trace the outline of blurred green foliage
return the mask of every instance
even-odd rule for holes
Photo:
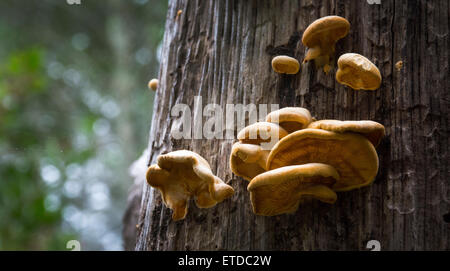
[[[0,106],[0,153],[2,154],[0,166],[0,189],[1,193],[0,202],[0,214],[1,246],[5,249],[38,249],[42,248],[55,249],[62,249],[54,244],[65,244],[56,240],[64,240],[74,235],[69,232],[61,232],[55,226],[62,219],[61,208],[50,209],[46,207],[46,197],[50,192],[50,188],[40,181],[40,159],[53,149],[67,149],[65,130],[58,130],[58,125],[62,127],[64,122],[40,123],[38,113],[46,111],[47,106],[55,106],[49,104],[51,93],[47,90],[48,80],[45,70],[43,50],[38,48],[13,51],[0,66],[0,98],[2,102]],[[72,127],[65,127],[67,131]],[[49,137],[53,140],[45,140]]]
[[[128,166],[139,157],[147,143],[154,94],[147,89],[147,80],[158,76],[159,64],[157,50],[163,36],[167,1],[142,0],[128,1],[114,0],[106,2],[82,0],[82,5],[69,5],[64,1],[51,0],[33,1],[19,1],[8,0],[0,2],[0,103],[0,250],[66,250],[66,242],[72,239],[80,240],[83,250],[121,249],[120,231],[122,214],[125,207],[127,190],[132,183],[128,175]]]

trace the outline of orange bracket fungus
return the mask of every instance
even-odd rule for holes
[[[338,40],[346,36],[349,32],[350,26],[349,22],[345,18],[338,16],[326,16],[315,21],[309,25],[303,33],[302,42],[308,48],[303,62],[305,63],[311,60],[315,60],[316,67],[323,67],[324,72],[327,74],[331,68],[330,63],[334,57],[335,49],[335,45]]]
[[[302,129],[307,127],[312,120],[311,114],[307,109],[299,107],[287,107],[274,111],[270,113],[266,116],[266,121],[269,122],[277,123],[289,133]]]
[[[346,191],[361,187],[366,186],[372,183],[378,171],[378,156],[374,147],[367,138],[355,133],[339,133],[318,129],[307,128],[292,133],[281,139],[272,149],[267,160],[266,169],[270,170],[291,165],[299,165],[311,163],[321,163],[329,165],[335,168],[340,177],[332,187],[333,191]]]
[[[185,150],[178,150],[158,157],[157,164],[150,166],[146,175],[147,183],[151,186],[158,189],[166,206],[173,210],[172,218],[174,221],[184,219],[187,213],[190,196],[195,198],[196,205],[200,208],[209,208],[229,197],[233,195],[234,189],[212,174],[211,169],[207,161],[199,155],[191,151]]]
[[[277,124],[266,122],[258,122],[244,128],[239,132],[237,137],[239,141],[233,145],[230,157],[230,167],[233,173],[249,181],[254,177],[259,174],[266,171],[266,160],[272,146],[289,133]]]
[[[365,90],[375,90],[379,88],[381,84],[382,78],[380,72],[376,66],[368,59],[360,54],[352,53],[342,54],[338,60],[338,70],[336,73],[336,80],[340,83],[348,86],[356,90],[364,89]]]
[[[383,125],[377,122],[367,120],[359,121],[351,121],[329,120],[320,120],[311,123],[307,128],[321,129],[339,133],[350,132],[359,133],[366,137],[376,148],[378,146],[382,138],[385,134],[385,129]]]
[[[299,70],[300,66],[299,62],[294,58],[287,56],[281,55],[283,56],[277,56],[272,59],[272,67],[275,72],[285,74],[297,74]]]
[[[271,150],[264,150],[261,146],[252,144],[245,144],[238,142],[233,145],[230,158],[230,167],[233,173],[249,181],[254,177],[266,171],[266,164],[268,155]]]
[[[379,165],[378,157],[375,148],[380,142],[385,133],[385,127],[377,122],[366,120],[360,121],[316,120],[307,109],[299,107],[286,107],[269,113],[266,117],[266,122],[257,122],[242,129],[238,134],[238,142],[233,145],[230,158],[230,167],[233,173],[250,182],[247,188],[250,194],[253,211],[256,215],[269,216],[295,212],[301,203],[309,199],[315,199],[332,205],[337,199],[336,192],[347,191],[369,185],[373,182],[377,174]],[[267,144],[268,148],[262,145]]]
[[[250,196],[254,213],[258,215],[271,216],[286,213],[292,213],[296,211],[299,205],[304,198],[314,198],[324,202],[332,204],[336,201],[337,197],[336,193],[330,188],[339,178],[338,172],[331,166],[325,164],[315,163],[307,163],[309,164],[299,165],[287,166],[272,170],[261,174],[252,179],[247,188],[250,192]]]
[[[148,84],[148,86],[151,90],[156,91],[158,87],[159,82],[158,79],[151,79]]]
[[[272,123],[268,122],[257,122],[250,125],[241,130],[238,134],[237,137],[240,142],[250,144],[255,144],[268,143],[275,140],[277,142],[281,138],[288,134],[286,130],[285,130],[277,124]]]

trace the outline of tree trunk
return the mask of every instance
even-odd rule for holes
[[[274,1],[234,1],[172,0],[169,4],[160,72],[160,85],[156,96],[149,144],[150,158],[149,164],[153,164],[160,153],[182,149],[189,149],[202,155],[211,165],[213,172],[236,190],[234,196],[210,209],[199,209],[191,202],[186,219],[175,223],[171,219],[171,210],[164,206],[159,192],[144,184],[137,235],[136,250],[365,250],[368,240],[379,240],[382,250],[449,250],[450,232],[447,214],[450,210],[449,167],[449,79],[449,1],[398,1],[382,0],[380,5],[367,3],[372,1]],[[380,167],[377,178],[372,185],[360,189],[338,194],[338,201],[333,205],[314,202],[302,205],[295,214],[270,217],[257,216],[253,214],[247,188],[248,182],[232,174],[228,161],[233,140],[182,139],[177,141],[170,136],[171,127],[179,125],[179,120],[170,116],[170,110],[176,104],[185,103],[194,111],[194,96],[201,96],[203,105],[214,103],[221,105],[224,111],[226,104],[279,104],[280,108],[288,106],[306,107],[317,119],[372,120],[382,123],[386,129],[386,135],[378,149]],[[335,67],[327,76],[311,63],[303,64],[298,75],[280,75],[272,71],[271,60],[274,55],[281,54],[291,55],[301,61],[306,50],[301,41],[302,32],[314,20],[327,15],[337,15],[347,18],[351,25],[350,33],[337,43],[336,56],[349,52],[361,53],[378,66],[383,77],[382,87],[375,91],[354,91],[335,82]],[[401,60],[404,68],[397,70],[395,64]],[[183,11],[177,18],[177,10]]]

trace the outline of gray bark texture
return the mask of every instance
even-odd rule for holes
[[[287,0],[239,1],[172,0],[169,5],[159,78],[160,84],[156,96],[149,142],[150,159],[148,164],[154,164],[159,154],[175,150],[186,149],[199,153],[210,163],[213,173],[235,188],[235,195],[210,209],[198,209],[192,201],[186,219],[176,222],[171,221],[171,210],[164,206],[159,192],[143,184],[135,250],[365,250],[368,240],[379,240],[382,250],[450,250],[450,225],[447,215],[450,211],[449,132],[449,26],[450,2],[446,0],[426,1],[381,0],[381,5],[370,4],[366,1]],[[194,96],[201,96],[203,104],[216,103],[224,109],[226,104],[277,104],[281,107],[292,106],[306,107],[318,119],[359,120],[372,120],[383,123],[387,134],[378,148],[380,167],[377,178],[371,186],[339,194],[337,202],[333,205],[316,202],[301,205],[297,213],[272,217],[257,216],[253,214],[246,181],[232,174],[229,168],[229,157],[233,140],[182,139],[176,141],[169,135],[173,126],[178,126],[180,121],[170,116],[171,107],[179,103],[188,104],[193,112]],[[356,91],[335,82],[335,66],[327,76],[312,63],[303,64],[297,75],[279,75],[271,69],[271,59],[276,55],[283,54],[293,56],[301,62],[306,51],[301,41],[302,33],[311,22],[326,15],[338,15],[346,18],[351,24],[350,33],[336,44],[336,58],[344,53],[353,52],[366,56],[379,68],[383,78],[382,86],[377,91]],[[395,64],[401,60],[404,68],[397,70]],[[177,18],[177,10],[183,11]]]

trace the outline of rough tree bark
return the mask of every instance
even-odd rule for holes
[[[400,1],[382,0],[380,5],[371,5],[366,1],[303,1],[234,1],[172,0],[169,4],[160,72],[160,86],[157,92],[149,144],[150,156],[149,164],[155,163],[157,156],[163,152],[181,149],[193,150],[207,159],[218,176],[236,189],[234,196],[211,209],[199,209],[191,202],[186,219],[179,222],[171,221],[171,211],[163,205],[159,193],[144,183],[136,243],[136,250],[365,250],[368,240],[380,240],[382,250],[448,250],[450,242],[450,224],[446,215],[450,210],[449,137],[449,23],[450,1]],[[380,168],[377,178],[371,186],[337,195],[339,200],[333,206],[316,202],[301,206],[295,214],[272,217],[255,216],[251,209],[247,182],[231,173],[228,163],[232,140],[175,140],[170,137],[170,129],[180,121],[170,117],[170,110],[176,103],[185,103],[193,109],[194,96],[202,96],[203,105],[215,102],[225,108],[225,104],[274,104],[306,107],[317,119],[374,120],[386,126],[386,136],[378,148]],[[375,91],[355,91],[339,84],[334,80],[335,68],[327,76],[321,71],[316,71],[312,63],[304,65],[296,76],[279,75],[273,72],[270,63],[274,54],[288,54],[302,61],[306,50],[301,41],[301,34],[311,22],[320,17],[335,14],[347,18],[352,25],[349,35],[337,43],[336,56],[349,52],[360,53],[372,60],[379,68],[383,77],[382,87]],[[401,59],[404,65],[400,71],[395,68],[395,63]],[[178,10],[183,13],[176,19]]]

